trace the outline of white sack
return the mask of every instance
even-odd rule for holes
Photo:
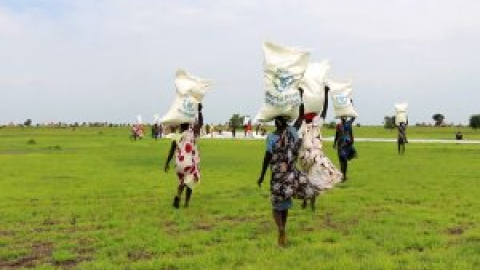
[[[207,91],[210,84],[209,81],[192,75],[185,71],[180,69],[181,70],[177,70],[175,82],[177,93],[181,95],[190,95],[194,97],[198,102],[202,102],[204,96]]]
[[[326,78],[331,66],[328,60],[325,60],[319,63],[310,63],[307,68],[301,81],[299,86],[304,89],[303,99],[305,108],[305,113],[320,113],[323,109],[324,99],[325,101],[324,89],[326,82]]]
[[[408,122],[407,121],[407,113],[408,103],[396,103],[395,106],[396,113],[395,120],[396,125],[398,125],[403,122],[404,123]]]
[[[142,119],[141,115],[137,115],[136,119],[136,123],[138,124],[142,124]]]
[[[396,113],[402,112],[406,112],[408,107],[408,103],[396,103],[395,106]]]
[[[176,96],[168,112],[160,121],[163,124],[171,125],[185,123],[194,123],[196,119],[198,108],[198,103],[202,102],[205,95],[208,90],[210,83],[209,81],[194,76],[183,70],[177,70],[175,80],[176,92]]]
[[[243,125],[248,125],[248,124],[251,120],[249,116],[245,116],[243,121]]]
[[[331,99],[333,104],[334,113],[336,118],[345,117],[357,117],[358,115],[353,106],[352,101],[352,92],[353,90],[351,82],[347,82],[329,81],[328,84],[330,88]]]
[[[407,114],[404,112],[399,112],[401,113],[397,113],[395,117],[395,123],[396,125],[400,125],[401,122],[402,124],[402,122],[406,124],[407,120]]]
[[[301,101],[298,89],[299,83],[303,76],[308,64],[309,52],[304,51],[296,48],[288,47],[284,47],[268,42],[264,42],[263,47],[265,56],[264,63],[265,93],[264,103],[256,117],[256,120],[266,122],[273,120],[274,117],[282,115],[293,119],[298,117],[298,107]]]
[[[198,103],[196,99],[191,96],[186,95],[182,96],[177,93],[177,95],[174,100],[169,110],[165,116],[160,120],[161,123],[169,125],[174,125],[184,123],[194,123],[196,119],[198,108]]]

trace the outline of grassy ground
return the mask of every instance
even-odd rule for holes
[[[268,182],[261,190],[256,185],[264,150],[263,141],[205,140],[200,141],[203,183],[194,191],[191,208],[175,210],[171,206],[177,183],[173,172],[166,174],[161,170],[169,147],[169,140],[132,142],[128,141],[128,129],[91,128],[85,129],[14,129],[2,128],[0,134],[0,269],[36,268],[41,269],[327,269],[480,269],[480,207],[478,186],[480,157],[480,145],[462,145],[408,144],[406,156],[397,156],[395,143],[357,143],[359,158],[350,163],[349,181],[319,198],[317,211],[301,210],[297,201],[291,211],[287,228],[289,244],[284,250],[276,247],[276,231],[269,202]],[[427,138],[452,138],[455,130],[410,128],[410,137]],[[382,128],[356,128],[357,137],[382,137],[389,132]],[[331,144],[326,142],[327,154],[337,163]]]

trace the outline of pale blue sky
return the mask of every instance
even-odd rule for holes
[[[133,122],[140,113],[146,121],[153,121],[153,115],[166,113],[174,96],[174,75],[177,68],[183,68],[196,75],[214,81],[214,86],[204,100],[206,122],[223,123],[234,113],[255,115],[261,103],[263,94],[262,54],[261,43],[267,40],[312,50],[312,62],[330,58],[332,65],[332,77],[338,79],[353,79],[355,103],[360,116],[358,122],[366,124],[381,124],[384,115],[392,115],[394,102],[409,101],[410,122],[432,122],[431,117],[436,112],[445,114],[447,122],[466,123],[471,114],[480,113],[480,89],[479,64],[480,32],[480,2],[473,0],[448,1],[444,0],[395,0],[391,1],[371,0],[309,1],[259,0],[226,1],[133,0],[0,0],[0,123],[19,122],[31,117],[35,123],[47,121],[100,121]],[[334,117],[331,110],[327,118]]]

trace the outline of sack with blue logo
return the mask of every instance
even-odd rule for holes
[[[265,91],[264,102],[255,119],[262,122],[267,122],[271,121],[277,116],[285,116],[293,120],[298,117],[298,109],[301,101],[298,89],[300,81],[303,77],[308,64],[309,56],[309,52],[297,48],[281,46],[270,42],[263,43],[264,56],[264,69]]]
[[[328,83],[330,90],[331,99],[333,104],[334,113],[336,118],[347,117],[357,117],[358,115],[353,106],[352,99],[352,94],[353,88],[351,82],[345,82],[335,81],[329,80]]]
[[[175,98],[173,103],[167,113],[160,121],[162,123],[168,125],[177,125],[183,123],[194,123],[196,119],[198,108],[198,104],[197,100],[192,97],[188,95],[182,96],[177,94]]]
[[[162,123],[168,125],[175,125],[183,123],[194,123],[196,119],[198,110],[198,103],[201,103],[208,88],[210,83],[206,80],[194,76],[183,70],[178,70],[176,74],[175,84],[176,86],[176,96],[170,108],[165,116],[159,121]]]

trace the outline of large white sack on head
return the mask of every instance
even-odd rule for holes
[[[398,125],[403,122],[404,123],[408,122],[407,121],[407,113],[408,103],[404,102],[406,103],[396,103],[395,106],[396,114],[395,119],[395,123]]]
[[[207,91],[209,86],[211,83],[207,80],[194,76],[185,71],[180,69],[176,73],[175,86],[176,84],[177,93],[181,95],[190,95],[194,97],[198,102],[202,102],[204,96]]]
[[[396,125],[400,125],[400,123],[406,123],[407,121],[407,116],[406,112],[400,112],[396,114],[395,119],[395,123]]]
[[[256,120],[266,122],[273,120],[274,117],[282,115],[294,120],[298,115],[298,107],[301,101],[298,89],[299,83],[308,65],[309,52],[304,51],[296,48],[284,47],[268,42],[264,42],[263,47],[265,56],[264,63],[265,93],[264,103],[256,117]]]
[[[195,121],[198,109],[198,103],[196,99],[191,96],[187,95],[184,96],[177,94],[169,110],[165,116],[160,120],[161,123],[169,125],[174,125],[184,123],[194,123]]]
[[[330,88],[331,99],[333,104],[334,113],[336,118],[345,117],[357,117],[358,115],[353,106],[352,101],[352,94],[353,88],[351,82],[343,82],[333,81],[329,80],[328,84]]]
[[[408,103],[404,102],[406,103],[396,103],[395,106],[396,113],[402,112],[406,112],[408,107]]]
[[[141,115],[137,115],[136,119],[136,123],[138,124],[142,124],[142,119]]]
[[[324,90],[326,82],[326,78],[331,66],[328,60],[325,60],[319,63],[310,63],[305,71],[304,76],[301,80],[299,86],[304,89],[303,99],[305,108],[305,113],[318,113],[322,111],[324,103],[325,98]]]

